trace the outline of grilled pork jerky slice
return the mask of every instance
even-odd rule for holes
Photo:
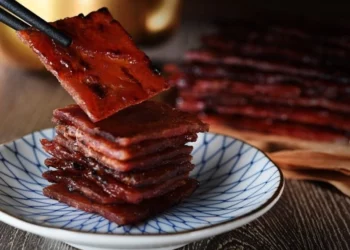
[[[87,179],[83,178],[78,175],[72,175],[72,172],[64,172],[61,170],[56,171],[48,171],[43,173],[43,177],[50,182],[57,183],[62,183],[69,188],[70,191],[77,191],[79,192],[89,199],[97,203],[102,204],[125,203],[124,199],[120,199],[112,196],[107,193],[96,183]]]
[[[180,105],[186,105],[187,109],[190,106],[197,107],[197,111],[201,111],[216,105],[230,106],[234,105],[255,104],[279,104],[291,107],[321,108],[331,111],[339,112],[348,113],[350,112],[350,101],[349,103],[333,100],[326,99],[321,97],[317,98],[293,97],[295,98],[287,97],[281,98],[281,96],[277,97],[273,97],[260,95],[251,96],[243,95],[239,95],[227,93],[220,93],[220,96],[210,92],[208,93],[202,93],[187,91],[179,91],[179,98],[177,98],[177,107],[182,110],[186,110],[186,108],[182,109]]]
[[[192,146],[183,146],[178,148],[172,149],[168,149],[164,151],[142,157],[135,160],[125,161],[121,161],[117,160],[107,157],[88,148],[80,143],[68,138],[58,135],[54,140],[59,144],[67,148],[71,151],[76,151],[82,154],[86,157],[90,157],[106,167],[113,169],[117,171],[125,172],[130,171],[136,169],[147,169],[166,164],[171,162],[174,157],[180,156],[184,154],[190,154],[193,148]]]
[[[43,33],[33,28],[18,31],[19,38],[33,50],[48,70],[55,75],[65,89],[90,118],[94,122],[107,118],[118,111],[146,100],[167,89],[168,85],[158,72],[153,69],[151,62],[147,56],[137,48],[129,35],[123,28],[111,15],[107,9],[103,8],[86,16],[82,15],[57,21],[51,24],[72,38],[72,44],[65,48]]]
[[[258,56],[254,57],[242,56],[231,54],[217,52],[210,50],[199,49],[195,50],[187,51],[185,55],[185,60],[188,62],[198,62],[214,64],[225,65],[232,65],[245,66],[255,68],[262,71],[269,72],[277,72],[300,76],[315,77],[319,79],[328,80],[344,83],[350,83],[350,75],[346,72],[339,71],[337,68],[331,69],[326,68],[328,67],[310,67],[312,66],[305,67],[301,65],[290,63],[280,60],[275,60],[274,58]]]
[[[248,105],[226,106],[218,106],[214,108],[218,113],[225,114],[232,114],[243,115],[251,117],[262,118],[268,118],[277,120],[294,121],[300,123],[323,126],[328,126],[337,129],[346,131],[350,131],[350,118],[343,114],[331,112],[326,110],[309,108],[300,108],[266,104],[262,105],[246,104]]]
[[[164,181],[166,177],[175,174],[174,169],[180,169],[178,174],[182,173],[181,171],[185,170],[188,163],[190,163],[192,156],[187,154],[178,155],[155,168],[148,169],[147,171],[139,170],[124,172],[117,171],[106,167],[91,158],[86,157],[80,153],[72,151],[54,141],[49,141],[45,139],[41,141],[41,142],[45,151],[55,157],[53,158],[49,158],[45,160],[45,164],[50,167],[61,169],[74,169],[82,171],[86,169],[97,172],[98,175],[102,175],[106,173],[110,174],[118,180],[128,185],[135,186],[142,186],[155,184],[161,181],[161,175]],[[189,172],[193,166],[189,166]]]
[[[236,55],[249,56],[268,56],[279,59],[283,58],[288,61],[299,63],[306,66],[310,65],[318,67],[336,67],[346,72],[349,68],[346,58],[334,55],[330,55],[330,53],[327,53],[327,47],[324,48],[324,52],[319,54],[315,53],[311,50],[307,50],[301,51],[299,46],[289,47],[282,47],[275,44],[260,43],[256,41],[254,42],[250,42],[248,41],[242,42],[234,38],[228,38],[224,39],[220,35],[216,36],[206,36],[202,37],[202,41],[205,47],[216,50],[224,52],[235,53]],[[230,45],[230,48],[227,48],[227,45]]]
[[[271,44],[273,44],[274,48],[284,48],[288,51],[296,52],[301,55],[311,55],[315,57],[324,57],[329,58],[343,59],[349,56],[349,51],[343,48],[339,48],[332,46],[326,46],[325,44],[317,43],[307,43],[289,39],[284,36],[280,34],[274,34],[267,32],[258,34],[254,31],[250,31],[243,34],[239,34],[239,32],[231,33],[231,34],[223,32],[216,33],[205,35],[201,37],[202,43],[207,47],[223,51],[232,51],[237,49],[237,45],[243,44],[256,45],[262,48],[270,48]]]
[[[259,24],[247,25],[247,22],[242,23],[234,25],[230,24],[222,24],[218,27],[220,33],[226,36],[239,38],[243,41],[247,39],[251,41],[257,42],[264,37],[264,41],[273,44],[284,47],[287,46],[304,46],[312,51],[313,47],[320,51],[327,49],[340,50],[340,51],[349,49],[349,43],[350,39],[348,35],[349,31],[348,27],[339,29],[339,26],[335,28],[331,26],[326,29],[324,29],[325,23],[314,25],[310,25],[314,27],[305,29],[305,21],[297,27],[293,24],[292,25],[288,24],[288,25],[278,23],[264,24],[262,26],[260,19]],[[322,32],[320,28],[323,28]]]
[[[102,137],[89,134],[73,126],[65,125],[57,125],[56,129],[59,133],[69,137],[74,138],[81,143],[91,149],[108,157],[117,159],[118,160],[129,160],[162,151],[169,148],[176,148],[182,146],[186,143],[196,141],[198,135],[194,134],[186,134],[182,136],[173,137],[161,139],[144,141],[138,144],[134,144],[126,147],[121,147]]]
[[[189,172],[193,170],[194,166],[190,161],[190,157],[188,155],[186,160],[185,156],[182,161],[169,164],[144,171],[140,171],[122,172],[114,171],[99,164],[97,162],[95,166],[90,166],[82,164],[77,163],[72,161],[61,160],[56,158],[50,158],[45,160],[45,165],[55,168],[59,170],[69,171],[73,175],[84,176],[105,182],[108,180],[113,180],[109,183],[117,181],[121,182],[129,186],[136,187],[144,187],[160,183],[168,180],[176,176],[184,174]]]
[[[110,158],[103,155],[92,150],[77,142],[80,151],[89,157],[94,158],[94,159],[107,167],[123,172],[130,171],[134,169],[143,169],[143,170],[151,168],[169,163],[174,157],[183,155],[184,154],[191,154],[193,147],[191,146],[184,146],[177,148],[171,149],[167,149],[161,152],[158,152],[154,154],[141,157],[134,160],[125,161],[121,161]]]
[[[101,204],[126,203],[138,204],[143,200],[163,195],[182,185],[188,177],[188,173],[177,176],[162,183],[142,188],[130,187],[112,179],[103,180],[99,178],[95,178],[88,175],[73,175],[73,173],[68,170],[58,170],[54,171],[48,171],[43,174],[44,178],[51,182],[60,183],[64,183],[69,186],[71,190],[75,190],[80,192],[90,199]]]
[[[302,124],[295,122],[290,122],[267,119],[260,119],[248,117],[240,116],[225,115],[211,114],[201,114],[200,117],[205,121],[214,126],[215,125],[231,127],[235,129],[265,133],[275,135],[288,136],[306,140],[321,141],[328,142],[332,142],[342,144],[349,144],[350,136],[349,132],[333,129],[333,128]]]
[[[184,185],[163,196],[147,200],[138,205],[130,204],[106,205],[102,205],[94,202],[85,197],[78,192],[70,192],[65,184],[62,183],[58,184],[54,184],[43,189],[43,194],[48,197],[59,201],[68,205],[87,212],[99,214],[108,220],[116,223],[119,225],[136,224],[150,218],[163,212],[175,205],[179,203],[184,199],[190,196],[198,186],[198,182],[193,179],[188,179]]]
[[[341,99],[346,102],[350,97],[350,86],[347,84],[337,84],[337,81],[320,80],[313,77],[298,76],[278,73],[270,73],[247,67],[195,63],[191,64],[184,64],[179,66],[175,65],[166,65],[165,68],[169,73],[168,81],[173,85],[180,89],[195,89],[196,91],[208,91],[217,92],[222,90],[226,91],[227,86],[233,93],[243,91],[246,93],[247,88],[256,89],[268,88],[259,92],[269,94],[276,96],[274,93],[286,94],[291,93],[299,96],[312,97],[321,97],[332,99]],[[276,88],[276,92],[268,91],[272,88]]]
[[[47,167],[51,168],[50,167],[54,168],[58,170],[63,170],[63,171],[67,170],[73,175],[79,176],[80,175],[86,171],[95,171],[94,168],[91,167],[83,164],[68,160],[62,160],[58,158],[53,157],[45,159],[44,163]],[[103,173],[105,172],[101,171],[103,175]]]
[[[123,110],[106,119],[96,123],[91,122],[86,114],[77,105],[73,105],[63,108],[54,110],[54,122],[58,124],[73,125],[81,130],[91,134],[101,136],[121,146],[126,146],[139,143],[142,141],[149,140],[167,138],[188,134],[208,131],[208,125],[203,123],[196,117],[192,115],[175,109],[164,103],[150,101],[146,101],[142,103]]]
[[[203,93],[214,92],[218,93],[222,92],[239,94],[255,96],[256,95],[265,95],[273,97],[296,97],[300,96],[302,91],[299,87],[292,84],[271,84],[267,85],[261,84],[251,84],[244,82],[225,80],[209,80],[197,79],[191,90],[194,92]]]
[[[82,154],[77,152],[72,152],[68,149],[54,141],[42,140],[43,148],[47,152],[54,157],[45,160],[45,164],[50,167],[58,168],[71,168],[73,167],[79,169],[91,168],[97,171],[101,174],[105,172],[112,174],[116,178],[123,180],[129,185],[143,185],[137,182],[143,179],[143,177],[147,177],[148,181],[152,181],[152,173],[164,168],[165,170],[168,165],[178,166],[187,163],[192,160],[192,156],[189,154],[184,154],[178,155],[166,161],[162,164],[153,169],[153,168],[147,170],[147,174],[142,170],[135,170],[127,172],[123,172],[117,171],[113,169],[108,168],[99,163],[95,160],[91,158],[86,157]],[[59,162],[63,162],[68,166],[59,166]],[[70,162],[74,165],[70,167]],[[133,183],[129,183],[128,181],[133,181]]]
[[[72,151],[68,149],[63,145],[59,144],[58,143],[54,141],[50,141],[46,139],[42,139],[41,142],[42,145],[44,150],[50,155],[55,157],[55,158],[67,161],[72,161],[81,164],[89,164],[89,159],[79,152],[75,151]]]
[[[284,106],[274,103],[239,103],[239,99],[234,105],[227,106],[223,105],[210,105],[204,102],[193,102],[182,99],[177,102],[178,108],[189,112],[212,111],[219,114],[228,115],[240,115],[255,118],[262,118],[278,120],[291,121],[307,124],[322,126],[328,126],[339,130],[350,131],[350,118],[346,116],[346,113],[336,113],[328,110],[317,108],[313,108]]]

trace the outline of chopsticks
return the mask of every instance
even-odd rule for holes
[[[61,32],[57,29],[35,14],[29,10],[19,3],[13,0],[0,0],[0,5],[5,9],[11,13],[9,13],[1,9],[0,10],[0,21],[12,28],[16,30],[22,30],[31,27],[27,24],[29,24],[36,28],[58,42],[63,46],[68,47],[71,43],[71,38]],[[13,13],[23,20],[21,20],[11,14]],[[25,22],[21,21],[24,20]]]
[[[25,29],[29,27],[29,25],[18,19],[12,15],[0,8],[0,22],[1,22],[12,28],[16,30],[21,30]]]

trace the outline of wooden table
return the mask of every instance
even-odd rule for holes
[[[205,240],[188,245],[182,249],[274,249],[350,249],[350,200],[332,187],[318,183],[298,181],[287,181],[285,190],[279,202],[266,214],[259,219],[239,229]],[[31,132],[52,126],[50,120],[53,109],[72,103],[71,99],[50,74],[42,74],[26,73],[0,68],[0,144],[22,136]],[[0,222],[0,249],[9,250],[30,250],[34,249],[41,250],[69,250],[74,249],[66,244],[34,235],[12,227]]]

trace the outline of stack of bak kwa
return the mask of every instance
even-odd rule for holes
[[[177,108],[197,114],[205,121],[211,124],[213,131],[227,131],[236,130],[242,132],[255,132],[261,135],[272,135],[307,141],[313,141],[348,145],[350,138],[350,65],[348,61],[350,53],[350,43],[346,38],[350,30],[336,26],[328,28],[323,25],[308,24],[303,22],[299,24],[258,20],[254,21],[239,20],[219,25],[216,32],[202,36],[200,48],[188,50],[184,56],[184,63],[180,65],[167,65],[164,69],[170,73],[169,81],[178,88]]]
[[[44,64],[57,78],[78,104],[56,109],[53,115],[53,121],[56,125],[57,136],[51,141],[42,139],[43,149],[53,157],[45,160],[46,165],[55,169],[44,173],[43,177],[54,184],[43,189],[44,195],[82,210],[99,214],[120,225],[138,223],[173,206],[192,194],[198,184],[196,180],[189,178],[189,173],[195,167],[191,163],[191,147],[186,143],[196,141],[198,132],[205,132],[209,127],[194,116],[175,109],[165,104],[146,100],[168,88],[164,80],[152,67],[148,57],[138,49],[118,22],[114,20],[105,8],[85,16],[81,15],[52,23],[73,38],[73,44],[68,48],[62,47],[38,31],[31,29],[19,32],[20,38],[32,47]]]

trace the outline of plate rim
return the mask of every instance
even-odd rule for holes
[[[128,234],[97,233],[86,232],[60,228],[39,224],[29,222],[7,213],[0,209],[0,221],[17,228],[34,234],[62,241],[63,237],[65,242],[80,242],[84,245],[94,243],[100,246],[101,244],[109,246],[113,246],[117,245],[122,246],[138,245],[143,246],[147,245],[160,246],[167,245],[180,244],[184,242],[190,242],[213,236],[212,231],[215,231],[215,235],[240,227],[260,217],[268,211],[277,203],[283,192],[285,184],[285,179],[281,170],[275,162],[271,160],[266,153],[256,147],[245,141],[231,136],[219,133],[207,132],[208,134],[219,135],[239,141],[259,151],[275,166],[279,173],[280,177],[279,185],[270,198],[258,207],[250,212],[224,222],[202,227],[197,229],[192,229],[180,232],[167,233],[163,234]],[[36,133],[44,133],[55,129],[51,127],[33,132],[6,143],[0,144],[0,146],[19,140],[24,137]],[[137,244],[134,242],[137,240]]]

